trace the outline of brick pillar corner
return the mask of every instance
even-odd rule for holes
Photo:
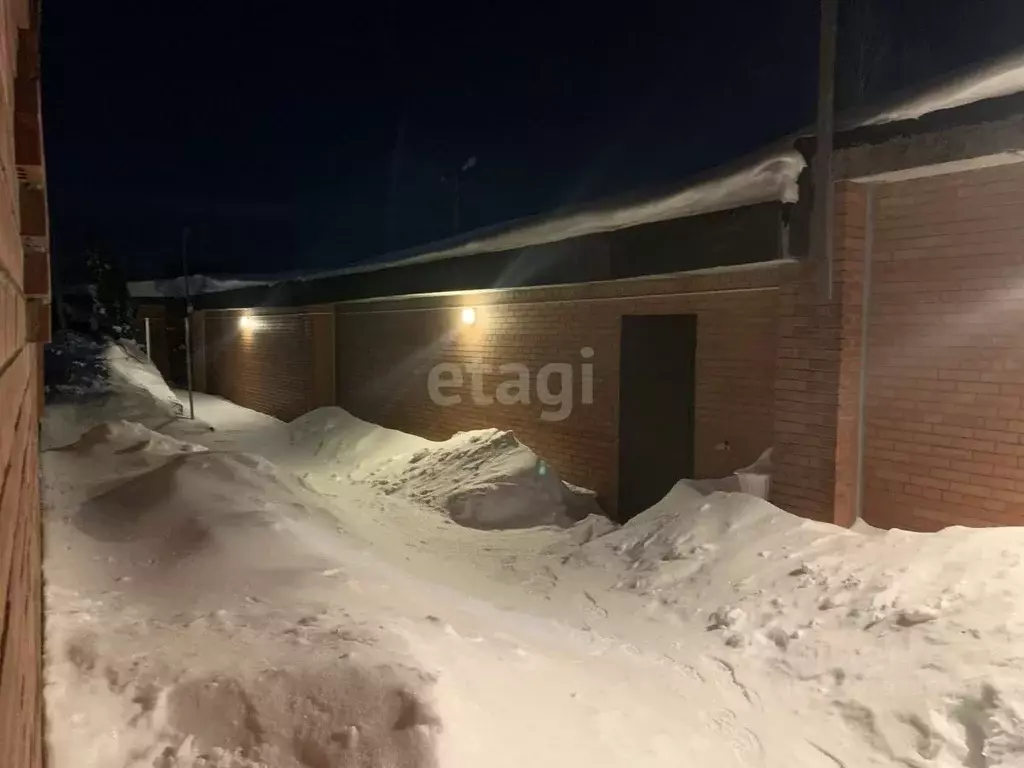
[[[779,340],[775,390],[775,447],[772,501],[785,510],[809,518],[849,526],[856,517],[856,497],[861,344],[860,340],[863,293],[862,271],[866,234],[866,187],[845,182],[837,185],[834,230],[833,294],[828,298],[820,288],[820,261],[810,260],[795,267],[783,289],[780,306]]]

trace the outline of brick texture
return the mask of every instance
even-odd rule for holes
[[[825,289],[818,260],[796,266],[785,280],[781,298],[774,410],[775,446],[772,501],[788,511],[815,519],[849,525],[855,513],[856,443],[860,361],[860,338],[866,210],[866,194],[864,188],[845,183],[837,186],[831,297]]]
[[[775,413],[777,455],[772,500],[791,512],[846,525],[857,513],[860,402],[864,401],[861,513],[868,522],[878,526],[930,531],[950,525],[1024,525],[1024,356],[1024,292],[1019,288],[1024,267],[1024,165],[1017,164],[866,187],[843,183],[838,187],[835,227],[835,272],[831,300],[818,287],[813,263],[798,268],[782,289]],[[865,291],[865,260],[870,253],[871,271]],[[861,339],[866,305],[867,339]],[[866,390],[861,393],[862,360]]]
[[[14,88],[39,87],[35,79],[20,71],[15,82],[19,43],[34,40],[32,31],[17,29],[29,16],[25,2],[0,2],[0,611],[0,766],[39,768],[43,765],[41,668],[42,610],[38,438],[42,361],[38,341],[48,340],[49,273],[44,248],[37,247],[28,270],[25,265],[23,237],[32,237],[37,246],[45,245],[45,198],[41,193],[41,167],[30,167],[15,161]],[[34,111],[22,112],[23,133],[39,143],[38,102]],[[36,216],[30,224],[40,230],[28,233],[18,211],[28,204]],[[18,180],[31,172],[36,182],[31,187]],[[20,58],[32,61],[23,49]]]
[[[195,342],[205,341],[205,351],[195,355],[194,365],[203,367],[196,374],[196,383],[204,382],[206,390],[249,408],[286,420],[291,420],[312,409],[334,403],[334,370],[333,311],[331,307],[310,307],[278,312],[265,310],[251,314],[253,326],[245,329],[238,323],[244,312],[196,312],[193,322],[203,328],[195,334]]]
[[[509,430],[552,464],[566,480],[596,490],[605,509],[614,513],[617,496],[620,328],[622,315],[663,314],[696,314],[697,322],[695,414],[695,472],[702,477],[724,475],[753,461],[771,443],[778,267],[762,267],[744,271],[544,289],[502,291],[425,300],[338,305],[338,402],[361,418],[434,439],[444,439],[456,431],[492,426]],[[469,379],[460,390],[462,402],[442,407],[429,398],[428,377],[432,365],[458,363],[465,369],[482,363],[492,372],[481,376],[483,392],[492,396],[504,376],[497,370],[501,364],[522,363],[535,375],[546,363],[569,363],[574,369],[574,408],[564,421],[545,421],[541,410],[553,411],[532,396],[530,404],[478,405],[471,396]],[[593,349],[593,404],[582,404],[581,364],[583,347]],[[460,323],[460,307],[474,306],[478,320],[471,328]]]
[[[619,332],[623,314],[693,314],[697,316],[695,431],[696,468],[698,476],[721,476],[754,460],[772,441],[776,327],[779,269],[777,264],[710,273],[586,285],[352,303],[256,314],[254,329],[239,328],[239,311],[203,311],[207,389],[246,406],[289,420],[316,406],[336,402],[363,419],[434,439],[445,439],[456,431],[489,427],[508,429],[555,466],[567,480],[596,490],[605,508],[613,512],[617,491]],[[570,363],[574,369],[575,407],[564,421],[542,420],[541,409],[555,410],[532,397],[528,405],[474,404],[467,376],[460,404],[441,407],[429,397],[428,376],[434,364],[487,365],[492,372],[481,376],[482,391],[492,395],[505,377],[496,368],[505,363],[523,363],[534,374],[546,363]],[[593,364],[593,404],[581,404],[581,363]],[[471,327],[461,323],[460,310],[474,306],[478,321]],[[588,361],[580,355],[585,346],[595,351]]]
[[[692,314],[697,316],[695,450],[697,476],[721,476],[753,460],[767,445],[776,445],[772,500],[794,514],[849,525],[860,511],[872,525],[930,530],[952,525],[1024,524],[1024,297],[1019,278],[1024,269],[1024,164],[870,186],[844,182],[837,186],[832,295],[823,290],[819,263],[768,265],[691,275],[569,286],[348,303],[260,315],[256,329],[239,330],[239,312],[206,312],[204,368],[210,391],[287,420],[321,404],[336,402],[364,419],[438,440],[460,430],[492,426],[508,429],[550,461],[567,480],[596,490],[605,509],[614,513],[617,493],[620,318],[632,314]],[[535,391],[528,405],[477,404],[465,380],[459,403],[441,407],[429,398],[428,373],[438,363],[458,363],[465,371],[486,365],[480,392],[492,395],[504,378],[497,366],[522,362],[534,375],[545,363],[569,363],[574,369],[574,408],[563,421],[545,421]],[[593,404],[580,403],[580,365],[593,364]],[[466,305],[476,308],[477,324],[464,326],[458,315]]]
[[[1024,165],[1019,164],[884,185],[878,188],[868,348],[867,435],[865,462],[865,519],[877,525],[930,531],[951,524],[981,525],[1024,524],[1024,276]]]
[[[18,43],[34,42],[34,32],[17,28],[30,20],[26,2],[0,1],[0,767],[39,768],[43,765],[41,674],[42,617],[40,522],[37,439],[41,389],[41,341],[48,340],[49,271],[45,259],[45,197],[41,195],[41,156],[30,153],[31,166],[15,159],[15,88],[37,88],[34,64],[27,76],[22,66],[15,81],[16,61],[33,62]],[[40,146],[38,102],[33,110],[19,112],[19,132]],[[27,203],[35,206],[32,226],[42,230],[28,233],[19,218],[19,209]],[[25,268],[22,236],[32,238],[34,248],[29,270]],[[35,180],[31,187],[18,180],[30,176]]]
[[[40,532],[37,445],[38,406],[36,382],[39,371],[36,347],[22,346],[0,378],[0,397],[3,403],[3,444],[0,448],[0,466],[3,472],[3,484],[0,490],[0,594],[5,596],[3,617],[0,621],[0,635],[3,639],[0,672],[0,742],[5,746],[0,765],[21,766],[40,765],[41,733],[40,651],[41,635]]]

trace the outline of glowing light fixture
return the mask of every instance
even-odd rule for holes
[[[239,324],[239,328],[246,331],[254,329],[256,326],[256,320],[250,315],[246,314],[239,317],[238,324]]]
[[[464,325],[474,325],[477,319],[475,307],[466,307],[461,310],[461,320]]]

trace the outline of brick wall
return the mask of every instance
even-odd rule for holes
[[[865,461],[865,519],[877,525],[929,530],[948,525],[1024,524],[1024,259],[1024,165],[1018,164],[878,186],[868,345],[867,437]]]
[[[337,306],[338,402],[366,420],[435,439],[444,439],[456,431],[492,426],[508,429],[552,464],[568,481],[596,490],[605,509],[613,512],[617,495],[619,344],[621,316],[632,314],[697,314],[695,433],[696,473],[703,477],[724,475],[754,460],[772,442],[772,406],[775,359],[778,265],[760,266],[714,273],[564,287],[454,295],[440,298],[341,304]],[[493,372],[481,376],[483,393],[492,395],[506,376],[496,371],[499,364],[523,362],[534,375],[546,363],[565,362],[574,367],[575,406],[564,421],[546,421],[540,417],[545,407],[534,395],[529,405],[475,404],[467,378],[460,403],[441,407],[429,397],[428,376],[432,365],[448,362],[465,367],[484,364]],[[594,403],[581,405],[581,349],[593,349]],[[472,327],[460,323],[460,308],[474,306],[478,319]]]
[[[334,402],[333,311],[328,305],[277,312],[269,310],[255,311],[251,314],[240,311],[206,311],[194,313],[195,342],[205,341],[204,353],[195,355],[194,365],[203,367],[196,371],[196,385],[205,382],[205,390],[249,408],[286,420],[291,420],[308,411]],[[242,328],[238,322],[241,316],[251,316],[252,327]]]
[[[619,331],[623,314],[697,314],[695,454],[697,476],[721,476],[751,461],[768,445],[776,445],[772,499],[793,514],[849,525],[860,511],[872,525],[928,530],[950,525],[1024,524],[1024,279],[1024,163],[897,182],[837,185],[832,292],[825,295],[819,263],[775,264],[663,278],[350,303],[261,318],[262,328],[248,336],[238,331],[237,313],[209,314],[206,370],[216,391],[256,409],[290,419],[318,404],[337,402],[367,420],[439,440],[459,430],[492,426],[511,429],[572,482],[597,490],[606,509],[613,513],[617,491]],[[547,362],[571,363],[575,372],[576,407],[561,421],[544,421],[536,395],[529,405],[475,404],[465,382],[460,403],[443,407],[431,401],[427,384],[430,368],[445,363],[488,366],[481,390],[492,395],[504,377],[495,369],[503,363],[522,362],[534,373]],[[594,402],[580,405],[580,364],[594,365]],[[476,308],[477,324],[464,326],[458,314],[466,305]],[[313,332],[318,316],[329,317],[319,333]],[[595,351],[586,361],[579,352],[586,346]]]
[[[26,2],[0,1],[0,765],[36,768],[42,765],[41,637],[42,633],[41,557],[37,435],[41,392],[41,359],[39,342],[47,340],[49,331],[49,275],[47,251],[47,227],[39,121],[37,43],[34,31],[25,28],[32,17]]]
[[[445,439],[457,431],[494,426],[510,430],[554,465],[567,480],[597,490],[605,507],[613,512],[617,489],[617,437],[619,332],[623,314],[696,314],[699,322],[696,355],[695,453],[698,476],[722,476],[751,462],[771,443],[779,264],[770,264],[691,275],[539,289],[480,292],[436,297],[348,303],[277,311],[254,311],[254,328],[240,328],[241,310],[197,312],[205,336],[204,372],[208,391],[283,419],[291,419],[317,406],[336,402],[364,419],[433,439]],[[532,397],[529,405],[474,404],[468,377],[458,405],[440,406],[429,398],[429,369],[443,362],[490,366],[492,372],[481,377],[483,392],[493,395],[504,376],[496,371],[499,364],[524,363],[535,374],[545,363],[570,363],[574,369],[575,407],[564,421],[542,420],[541,410],[555,410]],[[593,364],[593,404],[581,404],[581,363]],[[460,322],[460,309],[474,306],[478,320],[470,327]],[[580,356],[584,346],[595,350],[592,359]]]
[[[873,525],[928,530],[950,525],[1024,524],[1024,281],[1024,163],[890,183],[837,185],[832,296],[825,295],[818,263],[764,265],[709,273],[581,285],[348,303],[263,316],[258,331],[239,332],[238,313],[208,313],[206,369],[213,392],[283,418],[293,418],[315,406],[335,401],[364,419],[439,440],[459,430],[493,426],[512,430],[572,482],[597,490],[606,509],[613,513],[617,491],[619,331],[623,314],[697,314],[695,453],[697,476],[721,476],[753,460],[766,445],[776,445],[772,498],[783,509],[812,518],[850,525],[859,511]],[[535,393],[529,405],[475,404],[465,381],[460,403],[443,407],[431,401],[427,384],[431,367],[443,362],[487,366],[480,391],[491,395],[505,378],[496,368],[517,361],[535,372],[549,362],[572,364],[576,405],[564,421],[544,421]],[[594,402],[580,405],[580,364],[594,365]],[[471,305],[478,314],[474,326],[460,323],[460,309]],[[579,352],[586,346],[595,351],[586,361]]]
[[[824,298],[815,263],[795,268],[781,290],[779,356],[775,407],[777,453],[772,500],[789,512],[849,525],[860,509],[864,519],[877,526],[931,531],[948,525],[1024,525],[1024,250],[1024,165],[1016,164],[867,186],[847,183],[838,186],[835,225],[835,267],[832,298]]]
[[[772,501],[788,511],[815,519],[843,524],[853,523],[855,511],[861,320],[863,263],[866,234],[867,193],[864,187],[846,183],[836,186],[833,265],[831,296],[825,289],[821,263],[813,260],[791,268],[781,290],[776,391],[774,406],[775,445]]]

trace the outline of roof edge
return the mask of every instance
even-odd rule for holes
[[[295,279],[303,281],[350,275],[486,253],[496,253],[545,244],[647,224],[729,210],[772,201],[795,203],[799,197],[797,181],[807,162],[795,148],[781,149],[774,143],[770,149],[693,177],[690,184],[630,201],[609,200],[574,211],[532,217],[477,231],[455,241],[441,241],[425,248],[406,252],[408,256],[385,262],[357,264],[349,267],[308,274]]]

